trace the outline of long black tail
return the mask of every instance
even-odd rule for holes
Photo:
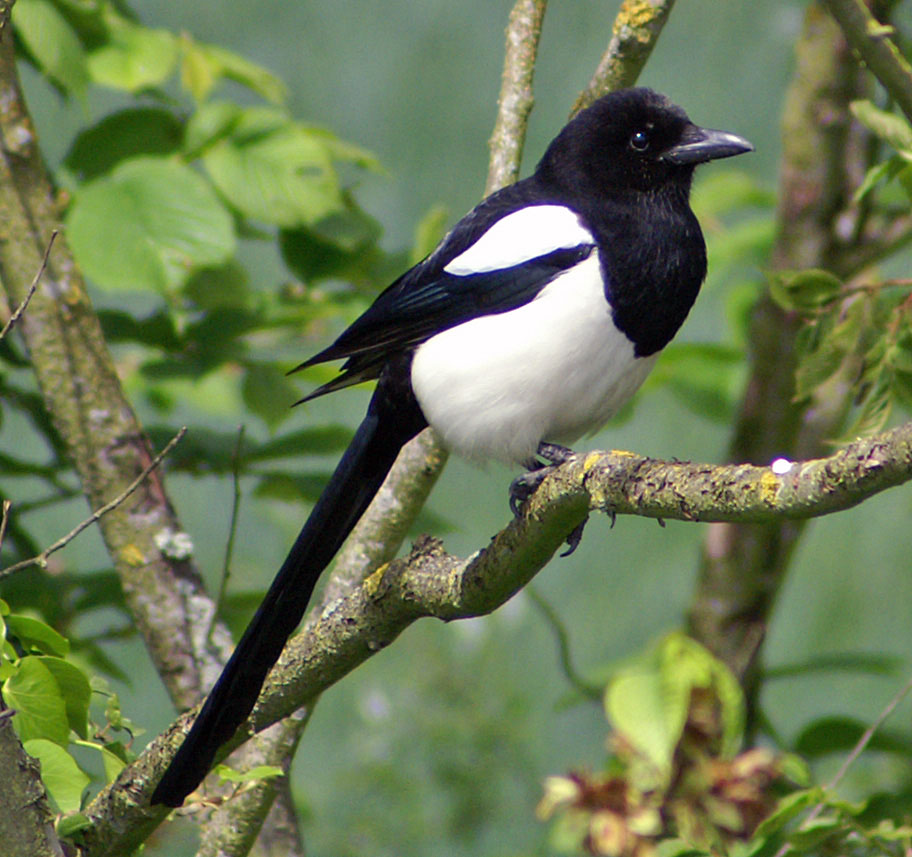
[[[427,424],[410,390],[384,376],[379,383],[365,417],[267,593],[185,739],[152,796],[151,803],[177,807],[198,786],[211,767],[218,748],[230,738],[252,710],[265,679],[303,615],[317,581],[379,489],[402,447]]]

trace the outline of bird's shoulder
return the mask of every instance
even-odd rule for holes
[[[399,277],[328,347],[298,368],[347,357],[341,377],[319,389],[308,398],[375,376],[379,366],[393,352],[414,347],[437,333],[481,315],[509,311],[533,299],[551,280],[592,254],[596,241],[577,210],[541,187],[534,176],[491,194],[458,222],[429,256]]]

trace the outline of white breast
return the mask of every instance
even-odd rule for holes
[[[567,444],[598,428],[622,407],[640,386],[655,362],[655,357],[635,358],[632,343],[614,326],[602,285],[596,252],[552,282],[533,301],[515,310],[475,319],[435,335],[416,349],[411,372],[412,385],[424,415],[449,447],[467,458],[525,462],[534,454],[541,440]]]

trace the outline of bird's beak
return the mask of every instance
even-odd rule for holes
[[[730,157],[754,150],[754,146],[744,138],[728,132],[691,126],[685,133],[682,141],[662,154],[660,159],[679,165],[698,164],[712,160]]]

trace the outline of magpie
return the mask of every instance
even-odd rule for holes
[[[340,373],[301,401],[369,380],[377,382],[364,419],[261,604],[150,801],[178,807],[209,771],[216,753],[250,714],[266,677],[304,613],[317,580],[376,494],[403,445],[430,424],[452,451],[474,460],[495,459],[534,466],[537,454],[554,462],[556,450],[601,426],[630,399],[687,316],[706,274],[706,250],[700,227],[688,201],[695,166],[750,151],[753,145],[735,134],[697,127],[683,110],[652,90],[634,87],[607,95],[571,119],[549,146],[532,175],[489,196],[457,223],[430,255],[391,284],[334,343],[296,368],[344,359]]]

